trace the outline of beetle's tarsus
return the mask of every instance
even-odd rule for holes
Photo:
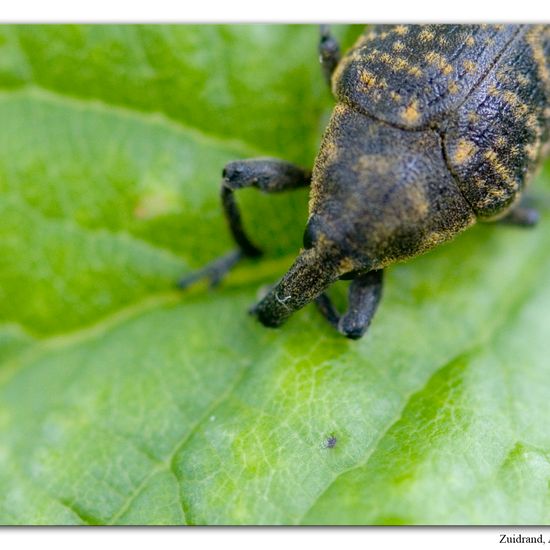
[[[378,306],[382,292],[383,270],[375,270],[359,276],[354,279],[350,285],[348,310],[344,315],[340,316],[327,295],[323,292],[315,301],[318,309],[331,325],[347,338],[358,339],[364,335],[369,326]]]
[[[339,42],[332,36],[330,29],[330,25],[320,25],[320,32],[319,53],[322,70],[326,81],[330,85],[332,75],[341,58]]]
[[[245,256],[241,250],[236,250],[217,259],[191,274],[180,279],[177,284],[178,288],[185,289],[197,282],[205,279],[209,281],[209,288],[213,288],[217,287],[228,272]]]

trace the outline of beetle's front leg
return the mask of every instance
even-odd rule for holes
[[[329,25],[320,25],[320,33],[319,52],[322,69],[325,78],[330,87],[330,85],[333,72],[340,60],[340,47],[338,42],[331,34]]]
[[[315,301],[319,310],[334,328],[350,339],[358,339],[362,337],[369,326],[376,311],[382,295],[383,277],[383,270],[375,270],[359,276],[354,279],[350,286],[348,296],[348,308],[345,314],[340,316],[325,293],[321,294]]]
[[[244,229],[240,212],[233,193],[237,190],[248,187],[255,187],[266,193],[275,193],[304,187],[309,185],[311,180],[311,171],[303,169],[285,161],[269,158],[258,158],[231,162],[226,165],[222,173],[221,192],[222,207],[232,235],[239,248],[212,262],[203,268],[189,275],[183,277],[178,284],[179,288],[184,288],[201,279],[208,279],[211,286],[216,286],[230,269],[242,258],[252,258],[259,257],[263,252],[250,240]]]

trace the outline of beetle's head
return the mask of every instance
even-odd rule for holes
[[[449,238],[473,222],[474,218],[470,208],[460,193],[446,165],[440,136],[434,130],[416,131],[404,130],[370,118],[340,104],[335,110],[324,137],[313,174],[309,221],[304,237],[304,248],[327,248],[332,250],[349,272],[377,269],[395,261],[418,254]]]

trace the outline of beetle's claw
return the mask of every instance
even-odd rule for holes
[[[217,287],[225,276],[235,264],[242,259],[243,255],[242,251],[236,250],[208,264],[204,267],[180,279],[177,283],[177,287],[182,290],[187,288],[197,282],[204,279],[209,280],[209,288],[213,288]]]

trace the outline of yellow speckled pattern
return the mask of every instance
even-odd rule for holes
[[[501,217],[515,203],[537,165],[541,156],[542,144],[548,139],[549,121],[547,107],[550,100],[550,25],[522,26],[512,42],[507,46],[458,109],[448,115],[448,119],[444,126],[445,145],[451,170],[457,179],[463,192],[479,217],[486,218]],[[464,154],[464,140],[475,143],[475,153]]]
[[[360,111],[382,120],[408,128],[419,128],[424,127],[462,102],[510,42],[521,30],[519,25],[408,25],[380,25],[366,31],[338,65],[332,79],[333,91],[338,99],[355,107]],[[376,94],[372,90],[356,87],[355,83],[364,71],[385,79],[394,96]],[[409,108],[416,104],[419,116],[411,117]]]
[[[449,168],[476,214],[483,219],[501,216],[516,201],[540,158],[542,145],[548,140],[550,91],[550,25],[478,25],[378,25],[366,31],[339,64],[332,78],[333,89],[339,101],[372,118],[408,130],[436,129],[442,137]]]

